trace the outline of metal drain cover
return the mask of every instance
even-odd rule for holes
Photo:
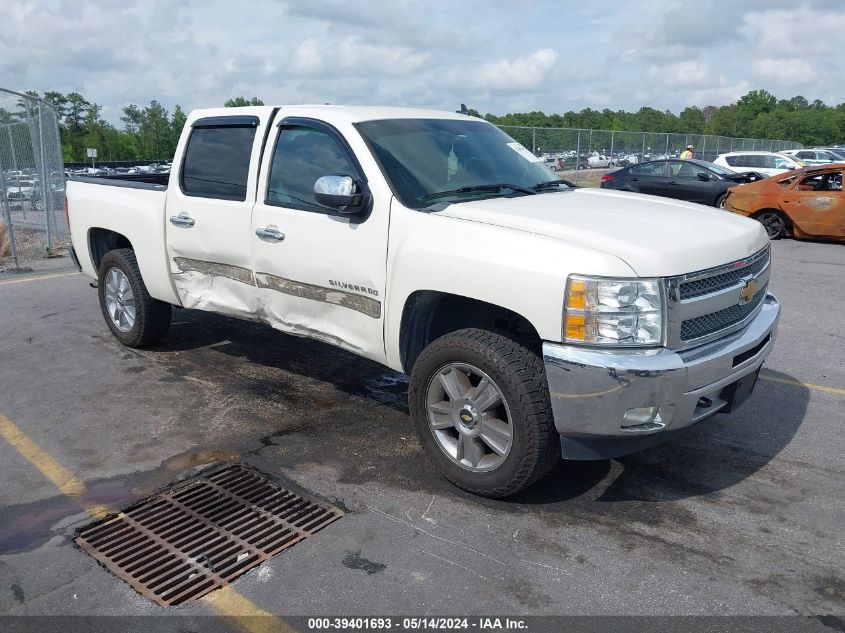
[[[108,517],[81,530],[76,540],[77,544],[137,591],[165,607],[195,600],[232,580],[341,517],[343,513],[337,508],[312,502],[271,483],[261,473],[242,465],[235,465],[181,485],[145,500],[120,513]]]

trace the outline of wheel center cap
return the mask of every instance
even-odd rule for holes
[[[478,414],[474,407],[465,404],[459,411],[458,415],[461,425],[468,429],[473,429],[476,425],[478,421]]]

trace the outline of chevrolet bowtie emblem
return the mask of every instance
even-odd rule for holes
[[[759,286],[757,281],[753,279],[745,280],[745,284],[740,291],[740,304],[744,304],[749,302],[756,294],[758,290]]]

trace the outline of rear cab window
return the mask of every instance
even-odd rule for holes
[[[254,116],[222,116],[196,120],[192,125],[192,129],[185,151],[180,176],[180,188],[185,195],[245,202],[249,176],[250,160],[259,119]]]

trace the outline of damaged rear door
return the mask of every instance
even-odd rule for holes
[[[804,177],[790,189],[783,192],[781,202],[782,208],[802,231],[810,235],[837,237],[845,236],[845,194],[842,189],[843,173],[839,168],[819,172],[814,171]]]
[[[263,318],[280,330],[323,340],[376,360],[384,360],[383,326],[389,198],[375,196],[367,212],[352,217],[318,203],[313,192],[316,180],[327,175],[346,175],[366,188],[367,176],[343,135],[327,123],[307,118],[284,118],[270,133],[257,203],[254,207],[250,247],[254,254],[253,266]]]
[[[176,289],[183,306],[256,319],[258,303],[251,265],[251,213],[255,198],[256,185],[255,170],[259,162],[263,133],[272,109],[256,109],[257,114],[207,117],[190,122],[191,129],[183,150],[177,178],[172,178],[167,197],[166,230],[169,265]]]

